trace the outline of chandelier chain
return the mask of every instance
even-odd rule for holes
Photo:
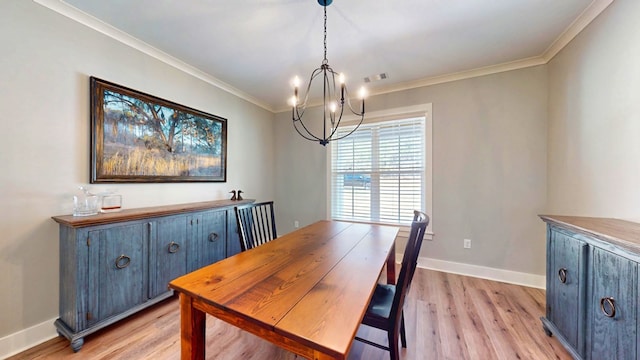
[[[327,57],[327,10],[325,5],[324,8],[324,63],[326,63],[328,62]]]

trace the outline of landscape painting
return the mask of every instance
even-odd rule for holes
[[[226,182],[226,119],[190,108],[93,77],[90,77],[91,97],[91,183],[131,182]]]

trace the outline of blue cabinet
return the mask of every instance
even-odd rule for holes
[[[640,358],[637,351],[638,343],[637,333],[638,319],[638,263],[624,257],[599,248],[593,248],[591,256],[592,262],[592,290],[588,305],[588,313],[589,323],[587,341],[591,345],[588,359],[636,359]]]
[[[182,275],[187,273],[187,253],[189,245],[187,242],[187,216],[177,216],[165,217],[149,222],[150,238],[150,269],[149,276],[150,282],[148,299],[152,299],[170,291],[167,286],[170,281]]]
[[[124,210],[120,212],[83,217],[75,217],[68,215],[52,217],[60,227],[60,279],[59,318],[54,322],[58,333],[70,340],[73,351],[79,351],[83,344],[85,336],[173,295],[166,285],[173,279],[194,270],[225,258],[228,252],[227,247],[234,241],[226,235],[235,232],[236,223],[233,206],[250,203],[254,200],[232,201],[218,201]]]
[[[638,312],[640,304],[638,286],[640,272],[640,224],[616,219],[561,216],[540,216],[547,224],[547,267],[546,316],[541,319],[544,331],[550,336],[556,336],[575,359],[602,360],[639,360],[640,326]]]
[[[545,327],[549,330],[551,323],[555,327],[554,331],[558,337],[562,337],[565,342],[581,356],[584,356],[584,319],[582,315],[584,311],[586,282],[586,254],[587,246],[585,242],[575,237],[570,233],[551,225],[548,230],[547,243],[547,292],[546,319],[550,323],[545,323]]]
[[[207,211],[194,215],[190,220],[191,232],[191,239],[190,258],[192,259],[189,263],[190,267],[189,272],[225,258],[226,252],[226,221],[227,211]]]
[[[132,224],[89,231],[88,244],[89,259],[88,268],[88,307],[86,315],[88,327],[145,302],[147,298],[147,280],[146,233],[142,223]]]

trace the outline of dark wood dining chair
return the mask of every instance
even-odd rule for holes
[[[371,299],[363,319],[362,324],[386,331],[389,345],[385,346],[359,337],[354,339],[390,352],[390,359],[395,360],[399,359],[398,337],[400,337],[402,347],[406,349],[406,337],[403,310],[404,301],[409,289],[417,264],[417,260],[428,223],[430,219],[426,214],[414,210],[414,219],[403,257],[400,273],[396,285],[386,284],[378,284]]]
[[[237,221],[238,232],[240,240],[241,251],[245,251],[263,244],[277,238],[274,210],[274,201],[257,203],[240,206],[234,208]]]

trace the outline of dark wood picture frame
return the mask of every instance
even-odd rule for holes
[[[226,182],[227,123],[225,118],[213,115],[94,77],[90,77],[91,125],[91,166],[90,183],[182,182]]]

